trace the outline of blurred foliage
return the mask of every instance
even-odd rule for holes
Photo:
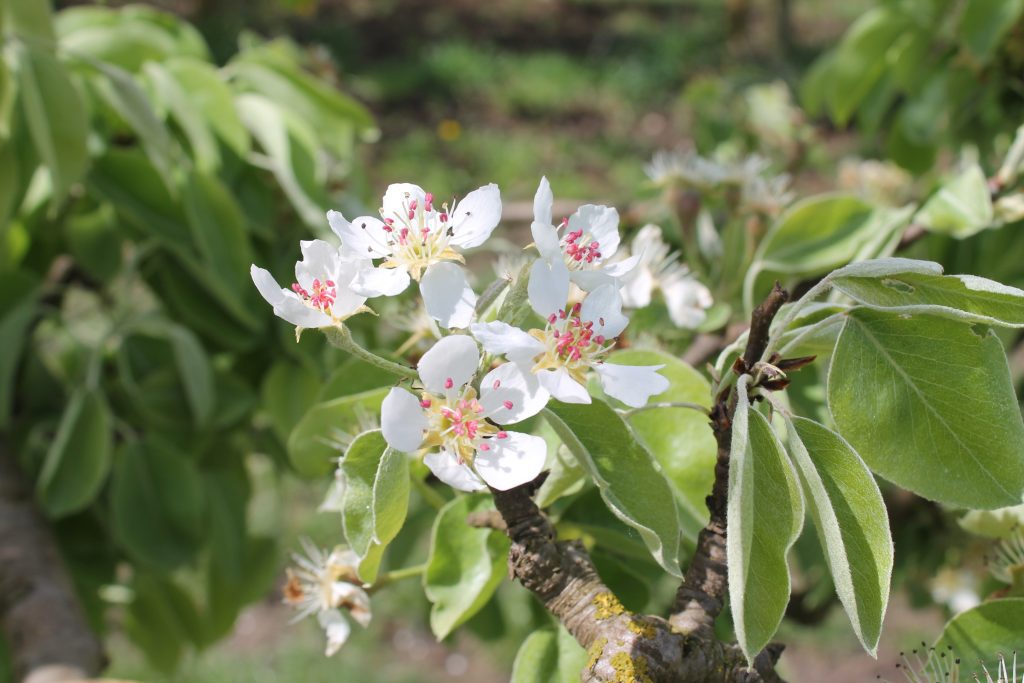
[[[252,260],[279,265],[289,260],[297,238],[323,228],[323,210],[342,201],[360,141],[377,135],[374,120],[365,108],[307,69],[311,60],[297,44],[242,36],[237,54],[218,68],[197,29],[174,16],[141,6],[71,8],[52,15],[46,1],[8,0],[0,13],[5,44],[0,69],[0,359],[0,435],[36,483],[39,502],[52,521],[93,623],[104,632],[110,604],[123,604],[123,628],[158,667],[170,670],[188,649],[206,647],[228,632],[242,606],[265,595],[279,570],[278,525],[251,525],[252,468],[259,459],[286,468],[282,435],[272,427],[289,419],[291,405],[266,404],[260,393],[265,381],[311,367],[328,370],[339,360],[311,339],[299,345],[267,327],[271,317],[251,285],[248,270]],[[256,419],[266,407],[273,417]]]
[[[917,173],[930,170],[940,149],[971,143],[985,152],[1006,141],[1000,136],[1014,130],[1024,112],[1021,74],[1024,67],[1024,3],[1019,0],[905,0],[878,2],[855,21],[835,47],[820,58],[803,80],[801,101],[811,114],[825,113],[840,127],[855,121],[860,133],[878,139],[887,157]]]

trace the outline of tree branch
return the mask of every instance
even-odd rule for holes
[[[651,615],[639,615],[627,610],[600,578],[582,542],[556,542],[554,528],[531,498],[539,484],[532,482],[506,491],[492,490],[497,509],[505,523],[512,544],[509,555],[510,573],[537,596],[545,606],[590,654],[589,663],[580,676],[587,683],[634,681],[638,683],[705,683],[709,681],[781,681],[773,670],[782,648],[773,645],[760,654],[751,671],[739,647],[718,642],[713,636],[681,633],[663,618]]]
[[[706,500],[710,515],[708,523],[699,535],[695,552],[683,581],[677,591],[669,621],[671,625],[682,633],[691,634],[705,639],[713,637],[715,620],[722,610],[728,589],[728,571],[726,545],[728,486],[732,420],[735,409],[735,397],[730,386],[718,396],[711,412],[711,424],[717,443],[717,455],[713,488]],[[744,372],[749,371],[763,354],[768,344],[771,324],[782,305],[788,300],[788,293],[777,282],[767,297],[753,312],[747,344],[742,357]]]
[[[47,681],[51,683],[88,678],[99,673],[106,663],[100,642],[89,627],[65,570],[64,564],[46,521],[35,507],[31,488],[11,455],[0,442],[0,625],[12,656],[15,680],[26,683]]]

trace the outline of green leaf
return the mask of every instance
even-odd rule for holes
[[[188,455],[175,449],[167,443],[153,438],[125,445],[118,454],[113,471],[111,495],[111,513],[112,531],[119,544],[132,559],[162,571],[170,571],[186,564],[193,559],[205,534],[205,496],[202,479]]]
[[[289,435],[294,427],[316,401],[321,384],[320,378],[316,372],[305,366],[282,360],[275,363],[264,377],[262,389],[262,402],[274,429],[283,442],[287,441]]]
[[[88,160],[87,146],[87,117],[82,99],[63,66],[50,54],[20,45],[16,49],[21,100],[24,108],[25,121],[39,157],[48,170],[53,189],[52,206],[62,202],[70,187],[82,176]]]
[[[239,156],[244,158],[250,150],[251,144],[250,137],[236,109],[232,92],[221,71],[201,60],[180,57],[171,60],[163,65],[187,96],[187,100],[182,103],[183,108],[182,115],[186,114],[185,109],[198,112],[213,131],[225,144]],[[177,110],[172,105],[172,111],[177,116]]]
[[[324,219],[324,207],[327,201],[322,191],[322,174],[317,157],[318,143],[308,123],[291,116],[279,103],[260,95],[246,94],[236,97],[236,107],[242,120],[266,156],[265,166],[272,172],[300,218],[310,226],[321,227]]]
[[[958,44],[966,49],[982,64],[987,63],[995,53],[1007,33],[1020,18],[1024,8],[1024,0],[967,0],[957,30]]]
[[[836,275],[829,276],[832,286],[863,305],[898,313],[922,313],[977,323],[1013,327],[1024,327],[1024,291],[983,278],[970,275],[941,275],[941,268],[936,265],[938,272],[921,272],[893,273],[883,277]]]
[[[994,225],[994,210],[986,178],[978,164],[971,164],[955,178],[944,185],[928,199],[915,216],[915,222],[919,223],[934,232],[949,234],[957,238],[965,238]]]
[[[209,121],[195,105],[193,98],[197,93],[188,91],[180,84],[163,64],[149,61],[144,68],[145,75],[151,85],[162,107],[169,112],[187,138],[196,167],[200,171],[206,173],[214,173],[219,169],[221,162],[219,148]]]
[[[334,464],[354,435],[362,431],[360,424],[368,416],[379,415],[380,405],[388,391],[387,387],[346,396],[317,404],[310,409],[294,428],[288,440],[287,447],[290,461],[300,475],[307,477],[321,477],[331,473]]]
[[[555,629],[547,628],[534,631],[520,646],[513,665],[511,683],[536,683],[542,681],[546,683],[575,683],[580,680],[580,673],[585,668],[588,658],[587,653],[564,628],[559,625]]]
[[[431,532],[431,546],[423,581],[426,596],[432,604],[430,616],[431,629],[440,641],[479,611],[489,600],[505,575],[507,558],[510,542],[504,534],[489,529],[471,527],[466,522],[470,513],[493,509],[493,502],[488,495],[460,496],[444,506],[437,515]]]
[[[623,522],[638,531],[655,560],[673,576],[682,577],[678,561],[681,531],[677,506],[665,504],[673,498],[672,489],[659,464],[636,438],[622,417],[605,402],[595,398],[591,404],[567,404],[552,400],[543,414],[558,435],[595,482],[607,506]]]
[[[205,424],[212,414],[216,399],[212,366],[208,357],[197,337],[187,328],[180,325],[172,324],[168,326],[167,334],[173,350],[176,364],[183,384],[190,409],[198,424]]]
[[[2,20],[0,24],[6,24],[5,31],[20,37],[36,40],[44,44],[53,44],[55,37],[51,5],[48,0],[5,0],[0,10]]]
[[[998,655],[1024,651],[1024,597],[991,600],[966,611],[952,618],[945,627],[942,635],[935,645],[935,650],[941,652],[952,648],[953,655],[960,658],[965,664],[983,662],[990,671],[996,671],[998,663]]]
[[[924,497],[955,506],[989,509],[1020,503],[1024,489],[1024,430],[1001,341],[992,333],[940,317],[921,315],[894,315],[868,309],[852,310],[837,343],[828,379],[828,402],[839,430],[875,473]]]
[[[846,124],[863,100],[871,91],[890,65],[890,53],[895,57],[900,53],[899,43],[908,37],[908,28],[912,23],[909,17],[895,8],[880,5],[862,14],[843,37],[841,42],[829,59],[828,77],[821,80],[826,89],[826,100],[832,119],[841,126]]]
[[[95,89],[107,103],[133,130],[146,154],[168,189],[173,195],[176,191],[174,168],[182,163],[181,150],[153,109],[148,96],[132,76],[121,68],[101,62],[91,62],[92,66],[101,74],[101,78],[92,81]]]
[[[37,487],[39,498],[48,515],[56,519],[78,511],[94,501],[106,479],[111,463],[112,439],[112,419],[103,395],[99,390],[79,388],[71,397],[64,411],[56,434],[47,452]]]
[[[858,637],[867,651],[875,656],[888,600],[893,562],[893,547],[885,504],[872,474],[856,452],[838,434],[811,420],[797,417],[787,423],[790,451],[804,486],[806,495],[839,597]]]
[[[727,523],[728,580],[733,621],[740,647],[751,662],[777,631],[790,597],[790,578],[786,555],[801,532],[804,518],[803,501],[797,477],[780,441],[765,418],[750,407],[746,387],[748,376],[743,376],[737,386],[737,402],[732,427]]]
[[[193,238],[209,270],[228,293],[237,295],[251,290],[251,282],[248,274],[253,258],[242,211],[228,189],[217,176],[198,172],[190,173],[184,192],[185,209]]]
[[[340,464],[343,480],[344,492],[342,500],[342,527],[349,547],[363,559],[380,552],[397,535],[405,521],[408,508],[410,486],[408,456],[387,447],[379,429],[360,434],[353,440]],[[370,563],[361,562],[359,569],[360,578],[367,584],[375,580],[379,557],[373,556]]]
[[[138,574],[133,581],[133,599],[127,610],[125,629],[132,640],[145,654],[150,663],[162,671],[169,672],[175,668],[184,653],[186,644],[196,641],[202,632],[202,621],[192,598],[174,582],[145,574]]]
[[[837,194],[812,197],[795,204],[781,216],[760,245],[757,258],[766,270],[779,270],[793,275],[825,271],[846,263],[857,249],[868,237],[872,207],[857,196]]]
[[[629,422],[636,434],[658,461],[681,501],[687,513],[690,537],[695,540],[696,534],[706,523],[708,515],[705,499],[713,485],[717,446],[706,416],[697,411],[686,408],[657,408],[640,411],[629,416]],[[664,352],[633,349],[614,353],[610,358],[612,362],[628,365],[665,365],[659,373],[670,381],[669,387],[664,393],[650,397],[650,403],[667,402],[690,402],[710,408],[711,400],[710,385],[702,375],[686,363]]]
[[[4,351],[0,356],[0,429],[7,428],[13,409],[15,381],[22,351],[28,338],[30,326],[35,318],[38,308],[35,278],[17,271],[12,273],[0,274],[0,346]]]

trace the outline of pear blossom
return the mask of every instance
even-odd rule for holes
[[[619,217],[616,208],[589,204],[580,207],[569,217],[563,219],[557,227],[552,224],[553,193],[546,177],[542,177],[534,199],[534,218],[531,227],[534,243],[543,260],[563,262],[568,270],[571,281],[587,292],[605,284],[610,284],[626,274],[636,265],[639,258],[613,259],[621,241],[618,229]]]
[[[302,539],[306,555],[294,554],[293,558],[298,568],[287,570],[287,580],[283,590],[285,603],[299,610],[292,623],[316,613],[318,622],[324,630],[327,638],[326,655],[331,657],[345,643],[351,631],[351,626],[341,611],[346,610],[355,621],[364,627],[368,626],[371,616],[369,596],[361,586],[356,570],[360,559],[354,551],[338,547],[329,553],[313,544],[309,539]]]
[[[371,260],[344,254],[337,248],[322,240],[300,241],[303,259],[295,264],[295,280],[290,289],[282,288],[273,276],[265,269],[252,265],[250,273],[254,283],[265,300],[272,305],[276,315],[300,328],[317,328],[333,326],[355,314],[369,309],[364,306],[367,297],[352,290],[352,282],[363,273],[372,268]]]
[[[438,341],[419,361],[418,370],[423,390],[418,397],[404,388],[394,387],[382,403],[381,422],[383,436],[391,447],[404,452],[425,451],[424,462],[439,479],[459,490],[476,491],[485,489],[487,485],[499,490],[506,490],[534,479],[540,472],[546,460],[546,444],[541,437],[505,430],[497,425],[513,424],[536,414],[545,406],[548,397],[535,378],[512,363],[505,363],[487,373],[481,381],[479,393],[471,384],[480,362],[480,351],[472,337],[453,334]]]
[[[679,263],[679,254],[671,251],[669,245],[663,240],[661,228],[649,223],[639,231],[631,243],[631,250],[634,255],[639,255],[639,264],[622,278],[621,294],[624,306],[628,308],[642,308],[649,305],[654,291],[661,290],[671,319],[678,328],[692,329],[697,327],[706,319],[706,310],[714,303],[710,290],[694,277],[686,267]]]
[[[650,397],[666,390],[670,382],[656,371],[665,366],[629,366],[606,362],[605,358],[628,323],[628,319],[621,313],[622,301],[616,284],[603,285],[590,292],[581,303],[568,304],[569,283],[565,264],[538,260],[532,270],[528,290],[531,307],[547,322],[545,328],[525,331],[500,321],[473,324],[470,331],[488,352],[505,357],[536,377],[540,385],[556,399],[569,403],[591,403],[591,398],[586,388],[588,372],[596,372],[605,393],[632,407],[642,407]]]
[[[465,270],[458,264],[465,263],[459,250],[478,247],[490,236],[500,220],[501,204],[499,188],[493,183],[474,190],[458,203],[437,205],[432,194],[413,184],[390,184],[383,198],[380,217],[362,216],[350,222],[338,211],[328,211],[328,219],[332,229],[341,239],[343,252],[354,257],[383,259],[375,268],[362,272],[353,285],[354,290],[367,296],[396,295],[405,290],[412,280],[417,280],[427,313],[444,328],[465,328],[474,314],[476,296],[469,284]]]

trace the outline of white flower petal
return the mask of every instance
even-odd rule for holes
[[[595,366],[605,393],[632,407],[636,408],[644,406],[650,397],[665,392],[669,387],[669,381],[657,372],[665,365],[643,366],[628,366],[609,363],[603,363]]]
[[[418,185],[407,183],[397,183],[389,185],[382,200],[382,213],[385,218],[407,218],[407,211],[411,201],[415,200],[419,206],[423,206],[426,192]]]
[[[340,212],[331,210],[327,214],[329,224],[333,232],[341,239],[343,252],[360,257],[384,257],[390,254],[392,250],[388,244],[389,237],[381,220],[370,216],[360,216],[350,223]]]
[[[352,290],[352,284],[355,279],[366,272],[373,271],[372,261],[368,259],[349,257],[341,255],[336,277],[336,295],[332,310],[335,316],[342,318],[348,317],[366,303],[367,295]]]
[[[372,618],[369,595],[360,587],[346,581],[336,581],[332,587],[332,596],[337,606],[346,608],[352,617],[364,628],[368,626]]]
[[[613,285],[603,285],[592,292],[583,300],[579,316],[585,321],[594,323],[594,333],[610,338],[615,338],[621,333],[628,323],[628,318],[621,313],[622,305],[622,300],[617,287]]]
[[[473,317],[477,298],[467,280],[465,270],[457,264],[448,261],[429,265],[420,282],[420,290],[427,313],[443,327],[447,329],[468,327]]]
[[[557,229],[552,225],[535,221],[531,225],[531,233],[536,247],[542,259],[551,260],[562,260],[563,258]]]
[[[592,291],[604,285],[618,285],[618,281],[608,273],[606,269],[600,269],[573,271],[570,271],[570,279],[574,283],[581,289],[585,291]]]
[[[508,432],[505,439],[493,438],[487,440],[488,450],[478,450],[474,460],[474,465],[478,473],[488,485],[498,490],[506,490],[533,480],[539,475],[545,464],[547,453],[547,448],[545,440],[538,436],[514,432]]]
[[[407,270],[403,268],[392,268],[379,267],[363,269],[352,280],[351,287],[353,291],[368,297],[385,296],[394,296],[405,290],[411,281]]]
[[[555,398],[566,403],[587,404],[591,403],[591,398],[585,387],[574,380],[564,368],[560,368],[552,370],[544,370],[536,373],[539,383]]]
[[[529,301],[534,311],[545,319],[563,309],[566,305],[568,297],[570,280],[568,270],[560,256],[557,260],[537,259],[531,268],[530,277],[527,288]]]
[[[500,221],[502,208],[499,187],[492,183],[471,192],[454,207],[450,222],[453,233],[450,243],[463,248],[477,247],[486,241]]]
[[[698,281],[692,278],[679,278],[666,283],[662,282],[662,289],[670,317],[676,326],[686,329],[694,329],[703,323],[707,315],[705,310],[713,305],[713,298],[708,288]]]
[[[583,229],[585,235],[589,234],[592,240],[597,242],[602,261],[611,258],[618,248],[620,241],[618,227],[619,217],[616,209],[611,207],[592,205],[585,205],[580,207],[569,219],[568,231]]]
[[[525,361],[533,358],[544,351],[544,344],[523,330],[500,321],[494,321],[486,323],[474,323],[469,327],[472,334],[488,352],[497,355],[503,355],[511,361]]]
[[[625,277],[632,273],[640,265],[641,258],[641,254],[635,254],[620,261],[610,263],[603,267],[603,271],[614,278],[620,279]]]
[[[477,475],[467,464],[459,464],[455,456],[445,451],[428,453],[424,458],[423,462],[439,480],[460,491],[472,492],[484,490],[486,487]]]
[[[458,389],[469,382],[475,373],[480,359],[478,346],[472,337],[465,335],[451,335],[440,340],[420,358],[418,365],[419,375],[426,389],[432,393],[443,394],[449,389]],[[450,381],[450,386],[446,386]]]
[[[284,290],[268,270],[259,267],[253,264],[251,266],[250,273],[253,281],[259,292],[268,303],[275,307],[283,301],[288,290]]]
[[[410,453],[417,451],[422,444],[424,431],[427,427],[428,421],[418,399],[407,390],[394,386],[383,400],[381,407],[381,423],[382,433],[389,446],[399,451]]]
[[[339,249],[323,240],[311,240],[309,241],[300,241],[300,248],[303,259],[296,263],[295,269],[296,281],[308,289],[314,279],[325,280],[334,280],[340,264]]]
[[[325,651],[325,656],[333,656],[344,644],[347,640],[351,632],[351,627],[347,620],[344,618],[339,610],[329,610],[318,613],[318,621],[324,630],[327,637],[327,645]]]
[[[650,304],[655,281],[652,273],[647,267],[641,266],[629,273],[621,282],[620,294],[624,305],[629,308],[643,308]]]
[[[544,175],[540,182],[534,198],[534,222],[548,226],[552,226],[552,216],[553,194],[549,182]]]
[[[501,365],[489,372],[481,381],[481,396],[480,401],[490,419],[496,423],[502,425],[515,423],[539,413],[549,400],[549,392],[541,386],[537,377],[526,368],[521,367],[515,363],[509,362]]]

